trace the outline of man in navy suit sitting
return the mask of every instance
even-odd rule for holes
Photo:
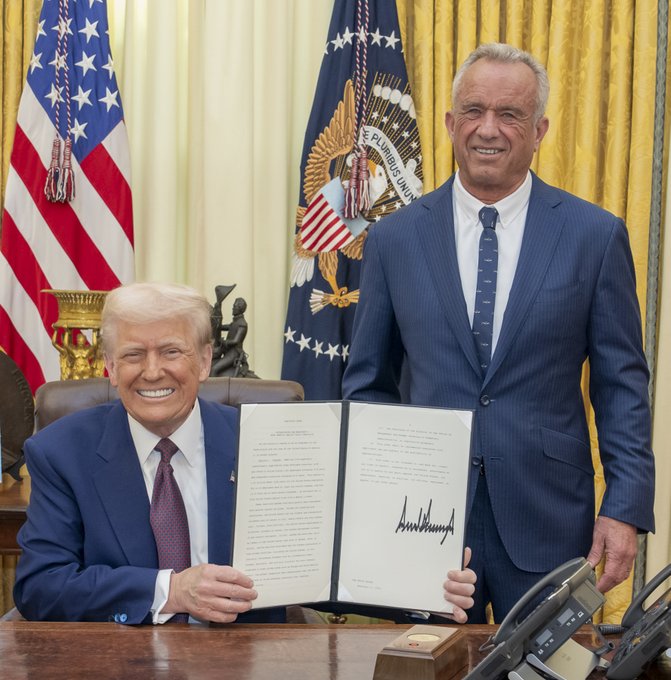
[[[230,561],[235,459],[238,433],[238,410],[197,398],[199,383],[209,376],[212,348],[209,302],[196,292],[183,286],[137,283],[109,292],[103,312],[102,333],[105,362],[111,382],[121,399],[61,418],[25,442],[25,453],[32,484],[27,520],[18,537],[23,551],[17,568],[14,598],[18,609],[28,620],[111,621],[133,624],[191,619],[223,623],[284,620],[284,609],[250,612],[256,595],[251,578],[228,565]],[[473,590],[474,572],[457,572],[445,586],[446,597],[456,603],[455,618],[463,621]],[[167,439],[169,462],[161,460]]]

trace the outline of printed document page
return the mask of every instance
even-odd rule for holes
[[[338,479],[341,403],[306,402],[282,404],[242,404],[241,409],[241,425],[236,483],[237,489],[233,566],[252,578],[259,595],[253,607],[264,607],[306,602],[329,601],[330,591]]]
[[[450,612],[453,607],[443,599],[443,583],[450,569],[460,569],[462,564],[472,419],[472,412],[429,408],[350,402],[338,600],[418,610]]]

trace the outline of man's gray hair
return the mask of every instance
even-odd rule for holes
[[[536,122],[544,115],[548,100],[550,87],[547,72],[543,65],[529,53],[507,44],[501,43],[487,43],[479,46],[470,54],[458,70],[454,78],[452,88],[452,106],[456,102],[464,74],[470,66],[481,59],[502,63],[522,63],[527,65],[534,73],[537,83],[535,118]]]
[[[211,306],[201,294],[189,287],[175,284],[153,283],[142,283],[138,282],[122,286],[109,292],[103,308],[101,325],[103,349],[107,355],[113,351],[116,340],[117,327],[119,323],[144,324],[177,319],[185,320],[192,331],[194,339],[200,348],[212,342]]]

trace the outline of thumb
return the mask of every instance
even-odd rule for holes
[[[470,562],[472,555],[472,551],[470,547],[465,547],[464,552],[464,569],[467,568]]]

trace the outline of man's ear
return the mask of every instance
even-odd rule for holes
[[[118,384],[116,373],[116,366],[114,361],[108,354],[104,353],[103,356],[105,367],[108,374],[111,385],[116,388]]]
[[[546,134],[549,128],[549,119],[545,116],[540,119],[536,125],[536,138],[534,150],[537,151],[540,143]]]
[[[212,360],[213,348],[211,343],[208,343],[203,349],[201,353],[201,367],[199,377],[200,382],[205,381],[209,376]]]
[[[453,140],[454,122],[454,116],[452,112],[448,111],[445,115],[445,123],[450,139]]]

